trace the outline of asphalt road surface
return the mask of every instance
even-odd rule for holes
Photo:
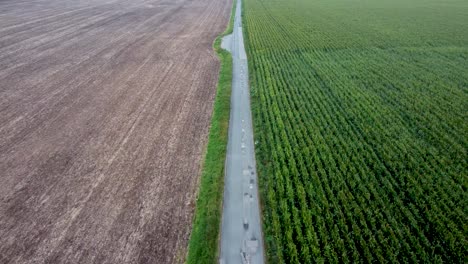
[[[202,154],[205,146],[216,88],[219,63],[212,49],[213,39],[223,31],[228,21],[231,2],[226,0],[1,0],[0,8],[0,263],[171,263],[184,261],[192,219]]]
[[[231,113],[229,127],[229,136],[226,165],[224,197],[222,222],[220,263],[225,264],[251,263],[258,264],[264,263],[263,240],[261,226],[254,147],[250,101],[247,60],[243,38],[241,18],[241,1],[238,0],[236,9],[233,34],[228,36],[223,39],[222,47],[229,50],[233,57],[233,77],[231,101]]]

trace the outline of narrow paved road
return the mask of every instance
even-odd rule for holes
[[[234,25],[234,33],[223,40],[223,46],[232,52],[233,60],[233,77],[231,103],[231,110],[226,168],[222,225],[220,263],[226,264],[245,263],[264,263],[262,233],[259,206],[256,169],[250,103],[250,98],[248,82],[248,70],[246,53],[244,47],[241,17],[241,0],[237,4]]]

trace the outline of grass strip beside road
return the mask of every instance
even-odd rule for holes
[[[234,1],[230,21],[225,32],[216,39],[213,46],[220,60],[220,70],[210,129],[208,142],[202,170],[200,185],[199,189],[191,234],[188,247],[187,263],[216,263],[219,252],[218,242],[222,211],[222,204],[224,185],[224,177],[225,161],[228,138],[228,132],[230,112],[230,103],[232,80],[232,57],[230,53],[221,48],[221,41],[222,37],[232,33],[233,29],[233,21],[235,9],[235,0]]]

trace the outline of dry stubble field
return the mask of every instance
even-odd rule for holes
[[[212,41],[225,28],[229,17],[230,1],[210,0],[148,0],[90,0],[84,1],[39,0],[29,1],[1,0],[0,8],[0,263],[172,263],[184,258],[193,212],[201,159],[209,126],[219,65],[212,48]]]

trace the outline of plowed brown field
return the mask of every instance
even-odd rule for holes
[[[0,263],[171,263],[183,260],[190,231],[202,153],[206,142],[214,97],[219,64],[212,49],[212,41],[225,27],[229,18],[231,0],[84,0],[34,0],[28,1],[0,0]]]

